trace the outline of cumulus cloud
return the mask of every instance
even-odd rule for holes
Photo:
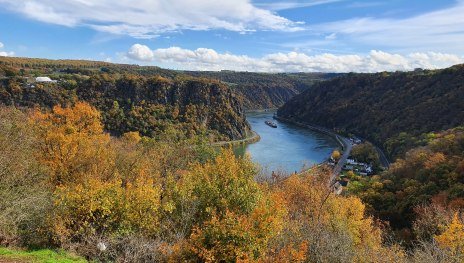
[[[0,50],[0,56],[14,56],[14,52],[12,52],[4,51]],[[0,44],[0,49],[3,49],[4,45],[1,41]]]
[[[127,54],[128,57],[135,60],[142,61],[152,61],[154,57],[153,51],[147,46],[138,44],[134,44],[129,50]]]
[[[317,25],[313,25],[312,29],[316,32],[325,33],[330,32],[342,36],[349,41],[351,41],[346,43],[360,43],[360,44],[399,50],[419,50],[423,51],[432,50],[440,50],[445,52],[458,53],[464,53],[464,47],[462,44],[464,41],[464,1],[460,0],[450,7],[406,18],[374,18],[370,17],[358,18],[327,23]]]
[[[244,55],[238,55],[227,53],[219,53],[213,49],[201,48],[194,50],[185,49],[178,47],[163,48],[152,50],[146,45],[135,44],[127,53],[127,57],[134,60],[143,61],[174,68],[189,70],[225,70],[268,72],[372,72],[406,70],[412,70],[416,68],[422,68],[431,69],[442,68],[461,63],[464,63],[464,58],[456,55],[432,52],[422,53],[412,53],[407,55],[393,54],[381,51],[374,50],[366,55],[337,55],[328,53],[316,55],[310,55],[303,53],[296,52],[280,53],[272,53],[259,58],[256,58]]]
[[[102,31],[117,34],[126,34],[139,38],[152,38],[159,33],[186,29],[193,30],[226,29],[225,30],[242,32],[258,30],[275,30],[294,31],[302,29],[297,23],[293,22],[270,11],[253,5],[250,0],[171,0],[167,1],[161,0],[145,0],[141,1],[123,0],[116,1],[112,0],[30,0],[26,1],[10,0],[0,0],[0,4],[5,8],[25,15],[30,18],[44,22],[67,26],[87,26]]]

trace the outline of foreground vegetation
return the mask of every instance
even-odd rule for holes
[[[0,262],[22,262],[45,263],[83,263],[87,262],[86,260],[77,256],[71,255],[63,251],[58,252],[46,249],[40,250],[27,251],[14,249],[9,249],[0,247]]]
[[[335,196],[327,185],[330,171],[323,169],[314,169],[306,175],[259,180],[259,171],[249,158],[236,158],[229,149],[218,152],[205,145],[199,137],[181,141],[167,135],[162,141],[140,136],[138,132],[130,132],[116,138],[104,132],[100,113],[88,104],[79,102],[70,108],[55,107],[50,111],[33,110],[25,113],[13,108],[0,108],[0,246],[59,248],[73,252],[90,260],[126,262],[234,262],[238,261],[257,262],[404,262],[412,260],[416,262],[434,262],[441,258],[449,262],[461,262],[463,253],[462,237],[464,230],[462,218],[457,213],[449,222],[429,220],[428,224],[439,229],[419,244],[406,250],[398,244],[392,243],[385,225],[366,214],[366,207],[359,197]]]

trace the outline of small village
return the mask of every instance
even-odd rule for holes
[[[338,177],[336,184],[342,187],[347,187],[351,178],[355,176],[370,176],[377,172],[374,167],[375,165],[371,162],[364,160],[361,156],[357,156],[351,152],[351,154],[346,160]],[[337,165],[340,160],[340,152],[336,149],[332,154],[327,162],[328,165],[334,167]],[[359,147],[365,143],[362,139],[355,137],[350,137],[349,140],[353,148]]]

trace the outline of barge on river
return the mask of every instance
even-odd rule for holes
[[[269,126],[273,128],[277,128],[277,124],[271,121],[265,121],[265,125],[266,124]]]

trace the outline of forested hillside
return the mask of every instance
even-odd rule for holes
[[[130,74],[147,78],[155,76],[160,76],[167,79],[172,79],[181,78],[185,79],[191,76],[195,78],[212,79],[222,83],[230,88],[242,107],[247,110],[275,108],[279,107],[296,95],[307,89],[317,82],[332,78],[339,74],[317,73],[283,73],[277,74],[227,71],[215,72],[185,71],[179,71],[163,69],[155,66],[141,66],[125,64],[115,64],[95,61],[75,60],[54,60],[22,58],[0,57],[0,65],[3,65],[3,75],[16,75],[25,76],[23,74],[35,76],[50,75],[56,78],[61,78],[60,74],[79,75],[91,76],[104,73],[113,76],[125,75]]]
[[[335,129],[342,132],[351,133],[369,139],[385,149],[391,157],[401,156],[408,148],[425,143],[424,133],[449,129],[464,124],[464,65],[459,65],[443,70],[418,70],[414,72],[403,72],[368,74],[348,74],[328,81],[315,84],[312,88],[295,97],[278,110],[278,114],[283,117]]]
[[[440,226],[431,223],[450,221],[454,213],[458,213],[464,211],[464,128],[460,127],[442,132],[429,134],[426,145],[408,151],[406,155],[395,162],[389,170],[377,176],[369,177],[359,177],[351,181],[348,188],[349,193],[357,195],[367,204],[369,213],[389,222],[396,229],[402,229],[402,238],[409,239],[428,239],[440,232]]]
[[[244,108],[249,110],[275,108],[279,107],[296,95],[307,89],[317,82],[326,80],[336,76],[339,74],[319,73],[281,73],[277,74],[265,73],[241,72],[228,71],[214,72],[201,72],[185,71],[186,74],[199,77],[205,77],[219,80],[229,85],[237,95]]]
[[[126,132],[137,131],[143,135],[152,137],[159,136],[165,133],[176,133],[180,138],[203,134],[209,136],[213,140],[228,140],[245,138],[249,132],[249,127],[247,123],[241,106],[235,96],[227,86],[215,80],[201,79],[173,73],[173,78],[161,77],[158,73],[165,75],[165,71],[154,68],[143,68],[126,65],[117,66],[98,62],[72,61],[57,61],[17,59],[7,58],[0,65],[0,102],[5,105],[13,105],[25,107],[33,107],[38,106],[44,109],[49,109],[57,105],[71,105],[79,101],[86,101],[101,111],[106,130],[116,135],[120,135]],[[35,76],[48,76],[57,82],[35,82]]]

